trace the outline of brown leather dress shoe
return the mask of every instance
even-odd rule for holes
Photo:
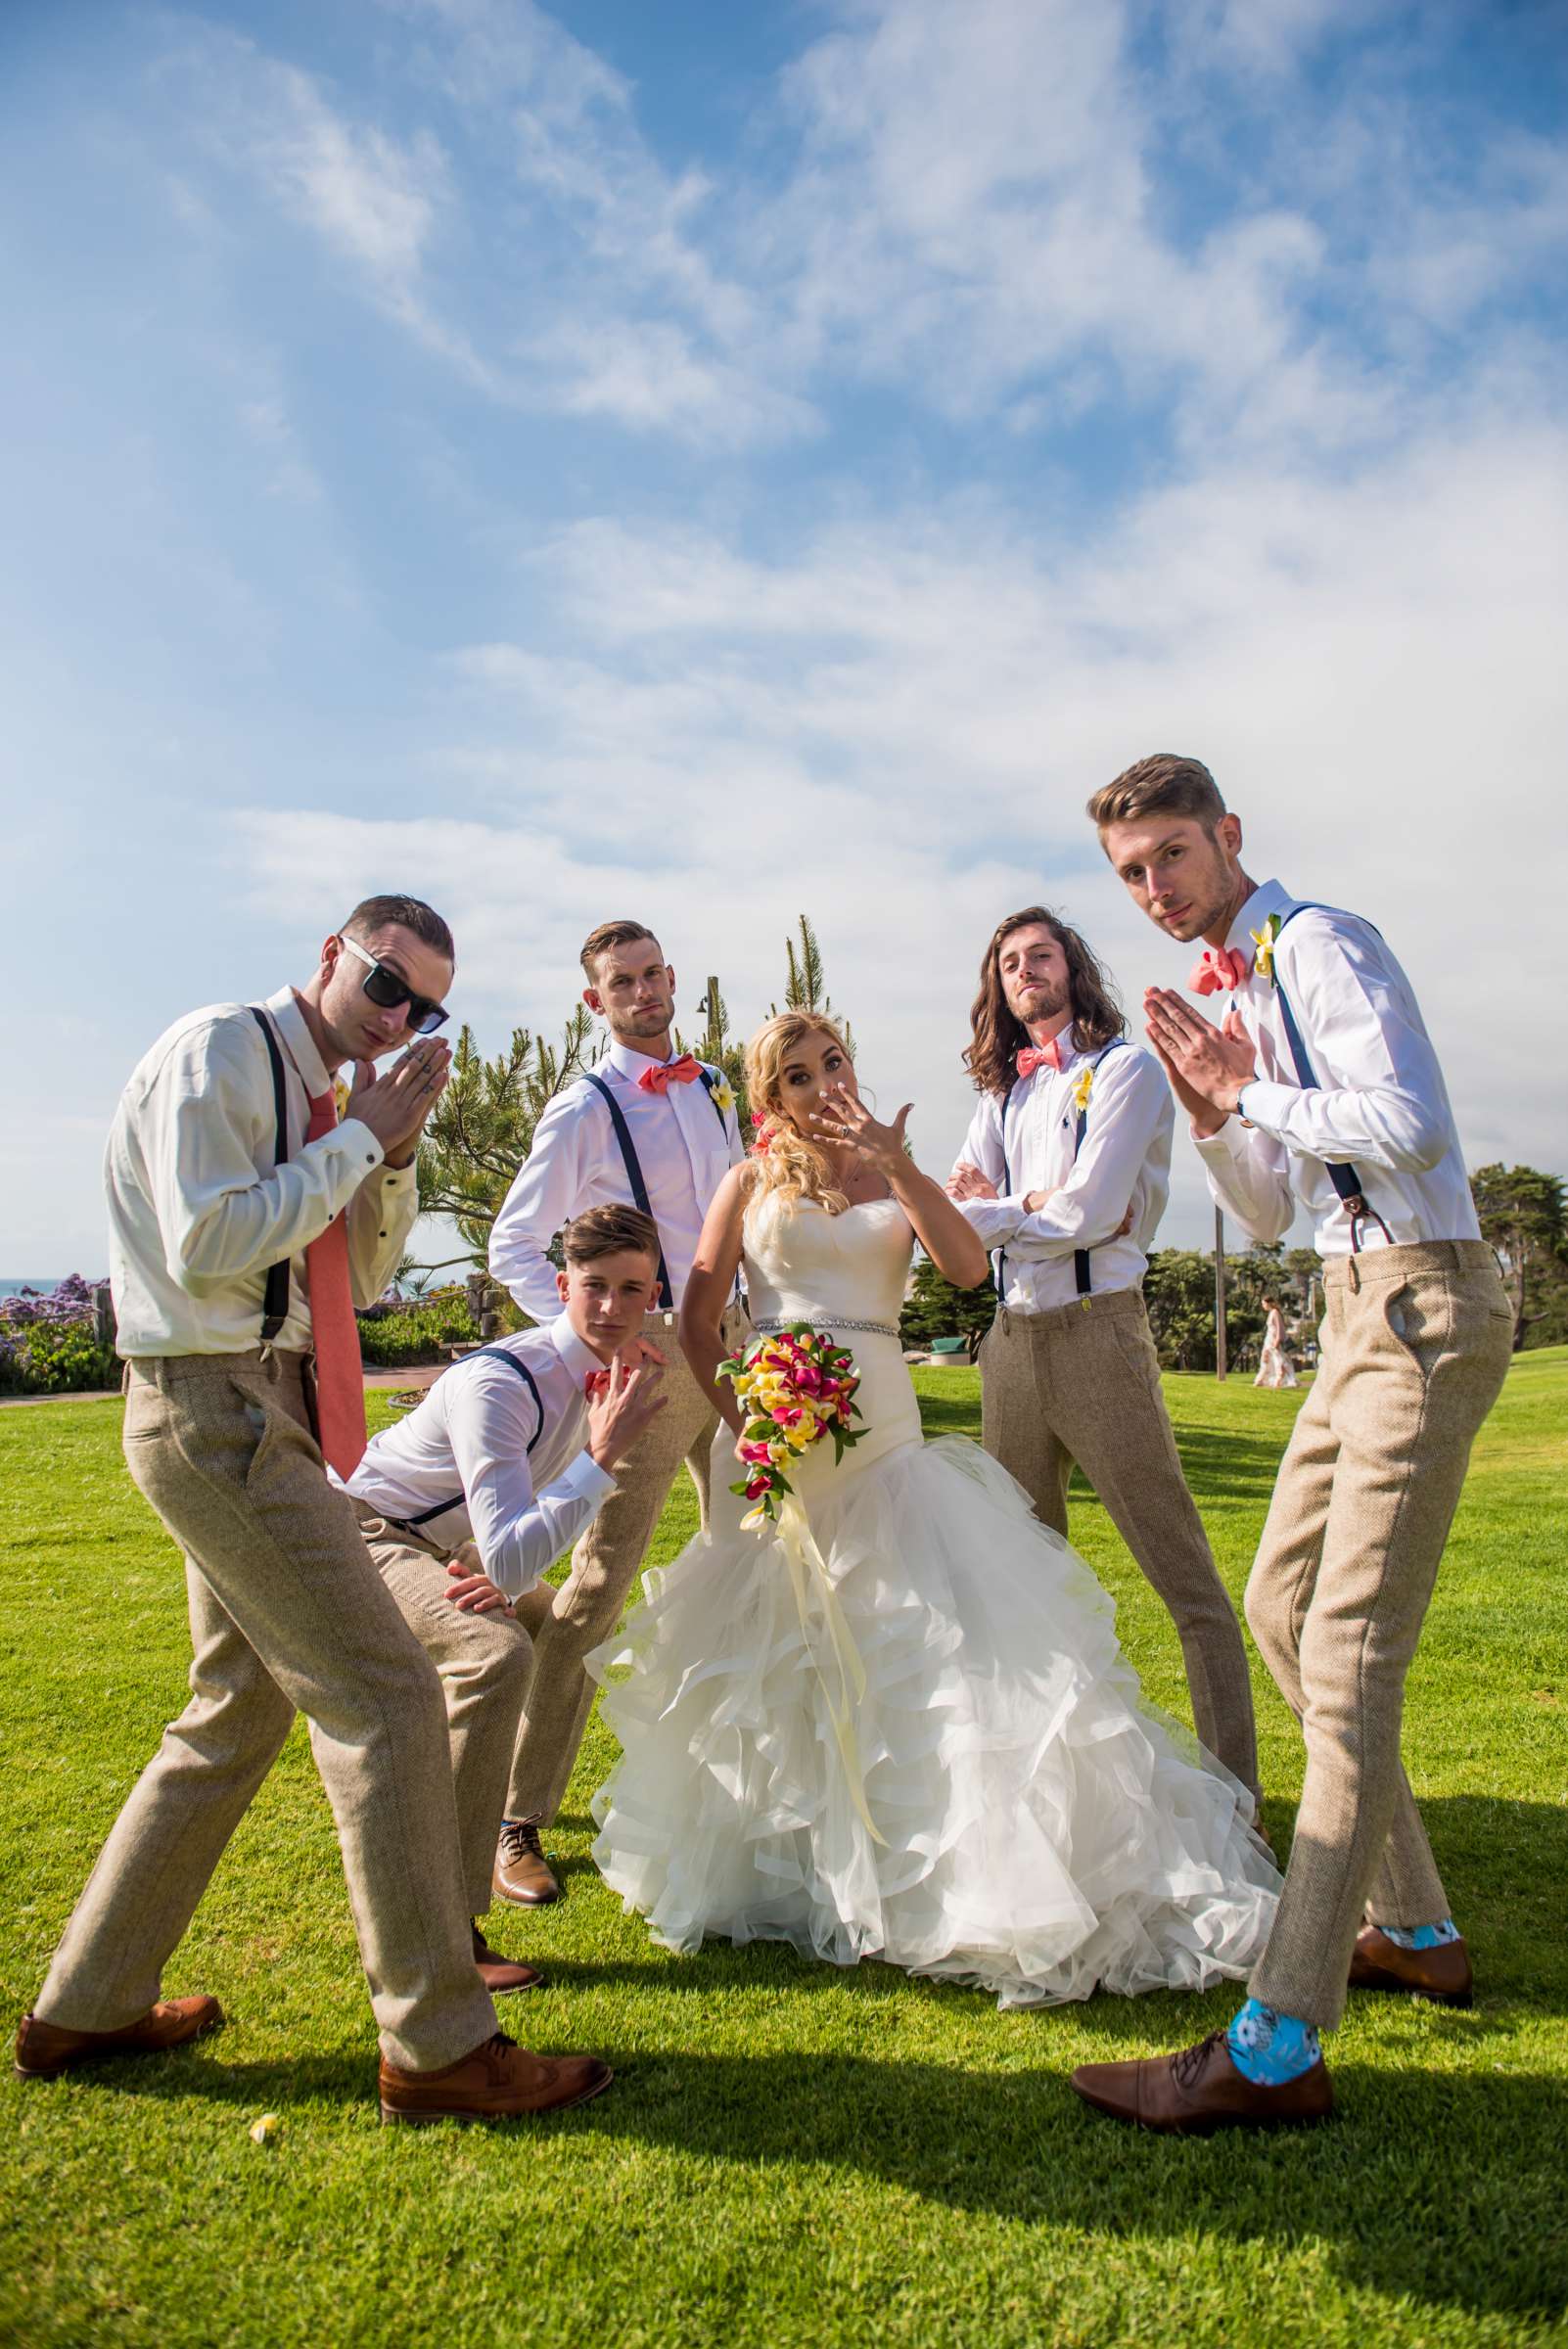
[[[165,2051],[220,2027],[225,2018],[219,2001],[207,1995],[156,2003],[143,2017],[115,2031],[92,2032],[58,2027],[30,2013],[23,2018],[16,2039],[14,2070],[22,2078],[50,2078],[87,2062],[119,2054]]]
[[[487,1944],[478,1924],[472,1924],[475,1962],[482,1980],[492,1997],[525,1991],[544,1986],[544,1976],[532,1967],[506,1958]]]
[[[497,1850],[492,1885],[496,1896],[515,1904],[529,1906],[547,1905],[562,1898],[561,1888],[542,1854],[539,1823],[532,1821],[519,1822],[507,1820],[503,1823]]]
[[[1405,1950],[1374,1926],[1367,1926],[1358,1935],[1348,1979],[1349,1988],[1417,1996],[1452,2007],[1468,2008],[1473,2004],[1473,1975],[1463,1939],[1422,1951]]]
[[[1201,2135],[1231,2127],[1269,2128],[1321,2121],[1333,2110],[1332,2084],[1321,2059],[1298,2079],[1276,2086],[1254,2084],[1237,2070],[1229,2054],[1224,2030],[1219,2030],[1195,2046],[1172,2055],[1134,2061],[1079,2066],[1072,2077],[1072,2087],[1087,2102],[1115,2118],[1157,2132]]]
[[[455,2064],[435,2071],[408,2071],[381,2060],[379,2079],[382,2121],[420,2125],[445,2119],[468,2121],[517,2118],[566,2108],[588,2100],[610,2086],[614,2073],[601,2059],[585,2056],[540,2057],[525,2050],[499,2032]]]

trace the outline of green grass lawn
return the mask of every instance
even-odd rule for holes
[[[1473,2013],[1357,1998],[1331,2047],[1341,2112],[1318,2132],[1189,2142],[1143,2139],[1088,2114],[1066,2086],[1078,2061],[1173,2048],[1224,2020],[1233,1991],[1000,2015],[982,1995],[914,1983],[875,1963],[845,1974],[764,1947],[674,1959],[651,1946],[593,1872],[586,1803],[614,1758],[606,1733],[591,1731],[557,1833],[569,1898],[540,1915],[492,1911],[496,1941],[546,1965],[552,1987],[509,2007],[535,2047],[601,2050],[619,2073],[610,2095],[558,2121],[488,2130],[384,2131],[374,2096],[375,2050],[328,1810],[299,1727],[222,1865],[165,1987],[219,1994],[231,2020],[222,2035],[172,2056],[0,2090],[0,2338],[26,2343],[462,2344],[1046,2344],[1525,2342],[1557,2334],[1568,2298],[1568,1748],[1561,1591],[1568,1521],[1568,1349],[1523,1358],[1482,1438],[1409,1692],[1405,1751],[1480,1978]],[[187,1656],[180,1563],[120,1465],[116,1402],[0,1410],[5,1720],[0,1971],[9,2019],[23,2011],[115,1812],[183,1697]],[[1167,1382],[1187,1469],[1227,1581],[1238,1596],[1298,1397],[1176,1376]],[[1124,1638],[1154,1698],[1185,1713],[1176,1637],[1088,1493],[1076,1495],[1074,1538],[1116,1594]],[[1286,1843],[1302,1771],[1294,1725],[1256,1666],[1269,1828]],[[978,1432],[978,1376],[961,1369],[919,1374],[929,1429]],[[656,1559],[687,1539],[696,1513],[684,1486],[665,1514]],[[268,2110],[282,2125],[264,2147],[247,2132]]]

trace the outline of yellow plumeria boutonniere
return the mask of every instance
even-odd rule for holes
[[[338,1120],[341,1125],[346,1116],[351,1089],[347,1082],[338,1077],[333,1082],[333,1090]]]
[[[1094,1081],[1094,1069],[1091,1063],[1085,1062],[1075,1081],[1072,1097],[1079,1114],[1085,1112],[1089,1102]]]
[[[735,1094],[732,1086],[722,1078],[718,1078],[711,1087],[711,1096],[715,1106],[721,1114],[728,1114],[735,1104]]]
[[[1275,985],[1273,961],[1275,944],[1282,924],[1280,915],[1276,912],[1268,916],[1262,929],[1250,932],[1255,945],[1255,967],[1258,974],[1271,986]]]

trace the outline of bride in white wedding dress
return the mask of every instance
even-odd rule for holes
[[[874,1956],[915,1973],[983,1986],[1009,2007],[1245,1976],[1267,1940],[1281,1878],[1250,1827],[1252,1797],[1176,1723],[1147,1705],[1115,1637],[1113,1603],[1070,1546],[1037,1520],[1020,1486],[973,1443],[950,1437],[925,1443],[897,1331],[914,1237],[959,1286],[985,1277],[982,1246],[954,1206],[903,1151],[903,1118],[882,1127],[865,1111],[841,1036],[817,1014],[773,1019],[748,1048],[748,1089],[766,1119],[761,1154],[726,1178],[710,1211],[681,1314],[681,1344],[726,1418],[714,1452],[712,1530],[645,1581],[643,1602],[589,1661],[623,1755],[594,1802],[600,1872],[666,1947],[691,1952],[707,1937],[781,1939],[838,1965]],[[730,1496],[739,1414],[730,1386],[715,1382],[721,1313],[742,1259],[753,1319],[761,1333],[803,1319],[853,1349],[864,1437],[837,1467],[827,1441],[789,1464],[800,1509],[760,1533],[740,1529],[746,1502]]]

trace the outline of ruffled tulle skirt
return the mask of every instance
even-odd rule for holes
[[[595,1800],[595,1859],[605,1878],[667,1948],[691,1952],[707,1937],[780,1939],[837,1965],[875,1956],[915,1973],[983,1986],[1006,2007],[1210,1983],[1245,1975],[1266,1943],[1281,1879],[1250,1829],[1251,1798],[1184,1730],[1146,1703],[1115,1638],[1113,1603],[1070,1547],[1038,1523],[1015,1480],[969,1442],[945,1439],[902,1446],[861,1470],[848,1465],[811,1516],[817,1571],[804,1576],[774,1536],[724,1530],[645,1578],[643,1598],[621,1632],[588,1659],[623,1755]]]

